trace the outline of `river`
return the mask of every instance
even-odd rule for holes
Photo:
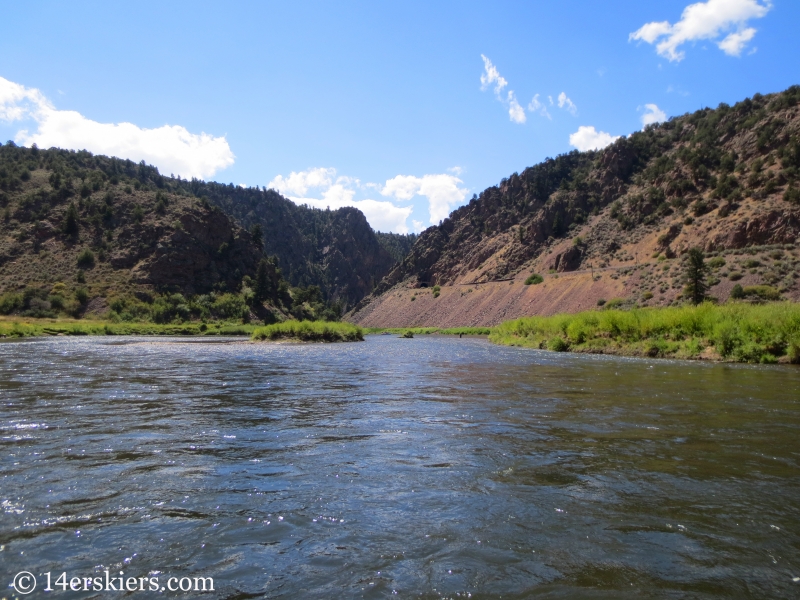
[[[0,573],[10,584],[17,571],[31,571],[39,583],[31,597],[107,597],[109,593],[43,592],[46,576],[93,577],[108,571],[135,577],[213,577],[215,591],[197,595],[166,592],[162,596],[221,598],[485,598],[798,597],[800,588],[800,369],[562,354],[495,346],[480,338],[367,336],[367,342],[329,345],[252,343],[229,339],[55,338],[0,343]]]

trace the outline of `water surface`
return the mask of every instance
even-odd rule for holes
[[[235,341],[128,338],[58,338],[0,344],[0,573],[8,583],[19,570],[92,576],[107,569],[141,577],[151,573],[213,576],[216,590],[206,598],[561,597],[633,598],[796,597],[800,591],[800,481],[800,369],[785,367],[757,367],[567,355],[494,346],[474,338],[368,336],[366,343],[329,345],[255,344]],[[59,591],[46,597],[71,597]]]

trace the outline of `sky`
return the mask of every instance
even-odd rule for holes
[[[504,177],[563,152],[602,147],[649,124],[723,102],[731,104],[757,93],[777,92],[800,82],[800,3],[795,0],[712,0],[497,2],[234,2],[0,2],[0,138],[28,146],[80,149],[155,164],[163,174],[275,189],[296,202],[322,208],[359,207],[375,230],[405,233],[423,230]]]

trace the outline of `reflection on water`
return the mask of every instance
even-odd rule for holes
[[[735,366],[564,355],[491,346],[482,339],[369,337],[366,343],[339,345],[282,345],[146,339],[52,339],[0,344],[0,503],[0,571],[9,582],[19,569],[90,576],[109,567],[140,577],[152,573],[214,576],[217,592],[205,597],[469,597],[770,597],[793,597],[800,593],[800,477],[798,463],[800,369]]]

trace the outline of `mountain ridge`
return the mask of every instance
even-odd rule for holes
[[[691,247],[699,246],[709,253],[724,253],[764,247],[758,254],[781,251],[790,254],[789,260],[753,258],[761,265],[747,268],[731,259],[746,284],[774,286],[784,297],[798,299],[796,250],[800,228],[800,112],[800,86],[794,86],[783,92],[764,96],[757,94],[730,107],[726,104],[674,118],[621,139],[601,151],[566,153],[514,174],[477,195],[441,223],[422,232],[409,253],[347,317],[369,326],[459,326],[492,325],[505,318],[585,309],[616,296],[636,305],[667,305],[680,300],[678,257]],[[726,296],[734,283],[717,276],[711,294]],[[543,274],[544,286],[523,284],[531,273]],[[436,298],[424,291],[433,285],[442,288]],[[617,269],[604,278],[602,269]],[[669,265],[665,272],[657,256]],[[648,283],[635,283],[646,275]],[[647,263],[647,275],[640,267]]]

